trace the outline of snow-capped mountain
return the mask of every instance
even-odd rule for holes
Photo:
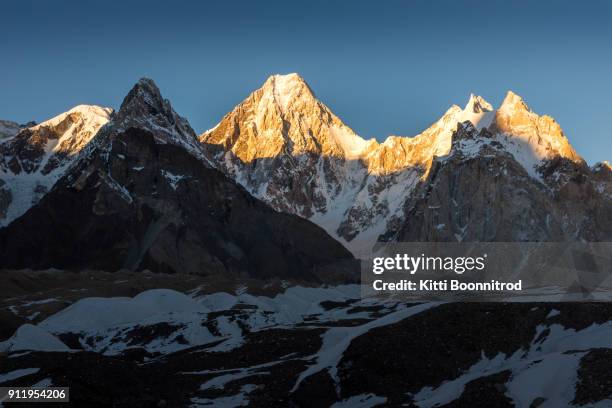
[[[16,122],[5,120],[0,120],[0,140],[16,135],[22,128],[21,125]]]
[[[64,173],[71,163],[75,161],[81,151],[99,130],[103,126],[109,121],[113,109],[90,105],[80,105],[37,125],[16,129],[16,132],[0,142],[0,226],[6,225],[23,214],[45,194]]]
[[[79,107],[40,125],[18,131],[0,144],[0,201],[5,200],[11,222],[0,230],[0,386],[70,387],[71,403],[78,406],[309,406],[344,407],[403,406],[440,407],[515,406],[527,407],[610,406],[612,387],[609,380],[612,308],[580,286],[575,294],[552,290],[536,302],[529,292],[510,303],[436,302],[364,297],[360,285],[335,285],[354,279],[355,260],[345,248],[307,218],[319,224],[358,254],[367,254],[377,241],[492,241],[611,240],[612,223],[612,169],[606,161],[590,168],[575,152],[554,120],[534,114],[518,96],[510,92],[498,110],[474,94],[464,108],[454,105],[428,129],[414,137],[391,136],[383,142],[362,139],[321,103],[299,75],[274,76],[199,139],[150,79],[142,79],[131,89],[117,112],[97,107]],[[590,301],[569,303],[570,295]]]
[[[70,165],[48,193],[24,215],[0,230],[0,268],[91,268],[114,271],[121,269],[187,273],[223,277],[294,277],[299,280],[332,280],[345,272],[353,276],[353,259],[348,251],[316,225],[295,215],[276,212],[217,170],[210,167],[204,156],[204,149],[186,120],[178,115],[151,79],[141,79],[127,94],[119,110],[82,150],[77,160],[61,161],[70,156],[63,154],[66,140],[71,140],[70,147],[78,143],[71,138],[49,137],[55,150],[41,147],[39,154],[16,159],[15,173],[24,168],[44,175],[51,162],[58,164],[49,171]],[[77,129],[95,131],[103,121],[81,123]],[[46,135],[51,125],[42,125],[27,131],[34,135]],[[61,134],[75,134],[77,125],[65,123],[61,129],[76,129]],[[61,117],[50,121],[55,127],[67,121]],[[82,137],[83,145],[89,139]]]
[[[257,90],[225,116],[217,126],[197,137],[187,121],[176,113],[151,80],[143,79],[130,91],[118,112],[95,106],[80,106],[40,124],[23,129],[0,142],[0,226],[7,225],[39,201],[80,157],[100,153],[111,154],[115,137],[138,129],[152,134],[156,144],[176,146],[197,159],[204,167],[218,169],[276,210],[301,216],[317,224],[357,255],[368,255],[377,241],[416,240],[560,240],[571,239],[602,240],[611,235],[610,213],[612,194],[610,165],[603,163],[589,168],[573,148],[554,119],[534,113],[518,95],[510,91],[499,108],[495,109],[480,96],[472,95],[463,109],[454,104],[429,128],[414,137],[390,136],[383,142],[362,139],[319,101],[305,81],[297,74],[272,76]],[[125,197],[130,195],[127,189],[113,177],[104,177],[106,184]],[[481,214],[477,221],[480,226],[467,233],[465,217],[456,214]],[[484,186],[487,180],[492,188],[477,201],[470,186]],[[482,168],[503,169],[503,173],[484,174]],[[440,185],[440,177],[445,175],[451,178]],[[530,210],[511,206],[520,202]],[[174,185],[182,178],[170,176]],[[93,137],[104,127],[100,137]]]
[[[482,127],[482,122],[463,121],[453,136],[452,147],[448,154],[435,159],[430,174],[421,182],[405,212],[404,221],[399,227],[399,232],[389,231],[386,238],[399,241],[606,241],[612,239],[612,189],[612,177],[604,162],[590,169],[572,147],[558,124],[550,116],[539,116],[531,111],[522,99],[509,91],[500,108],[488,114],[492,120]]]
[[[14,136],[22,129],[36,125],[36,123],[32,121],[25,124],[20,124],[16,122],[7,120],[0,120],[0,141]]]
[[[452,110],[428,131],[429,138],[404,139],[392,137],[382,144],[373,139],[366,141],[357,135],[316,98],[304,80],[296,74],[271,76],[260,89],[254,92],[231,112],[227,114],[217,126],[201,135],[200,140],[205,144],[212,162],[254,194],[278,210],[297,214],[315,222],[346,244],[355,252],[365,249],[385,230],[387,222],[400,212],[404,199],[426,171],[433,152],[444,149],[443,144],[450,144],[450,133],[446,134],[445,129],[453,122],[449,117],[461,110]]]
[[[269,203],[277,210],[293,213],[312,219],[335,236],[339,236],[337,230],[345,212],[350,208],[361,190],[368,171],[360,159],[378,144],[375,140],[365,141],[358,136],[316,98],[304,80],[296,74],[270,77],[261,89],[257,90],[225,117],[215,128],[201,135],[200,140],[206,145],[212,162],[258,197]],[[376,222],[372,218],[365,223]]]
[[[320,225],[358,255],[367,254],[378,239],[397,239],[396,232],[409,222],[406,211],[430,175],[433,163],[450,154],[454,135],[459,124],[469,120],[475,131],[485,130],[499,148],[494,150],[509,157],[528,173],[527,183],[543,184],[553,162],[560,159],[582,168],[586,165],[572,147],[554,119],[533,113],[518,95],[510,91],[497,111],[480,96],[471,95],[465,107],[453,106],[434,124],[419,135],[412,137],[391,136],[381,143],[359,137],[315,97],[311,89],[298,74],[273,76],[222,119],[218,125],[200,136],[211,162],[254,194],[278,210],[298,214]],[[479,155],[480,150],[476,149],[469,154]],[[467,145],[462,149],[466,155],[469,149]]]
[[[493,133],[494,127],[477,129],[471,122],[467,121],[460,124],[453,137],[452,148],[448,155],[435,158],[429,176],[419,184],[398,231],[389,231],[387,239],[401,241],[500,241],[504,242],[531,241],[608,241],[612,236],[612,201],[609,194],[612,177],[602,173],[600,177],[588,167],[565,141],[558,137],[550,140],[551,133],[540,133],[538,143],[524,142],[507,133]]]

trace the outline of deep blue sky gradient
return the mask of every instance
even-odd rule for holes
[[[497,106],[509,88],[521,95],[535,112],[551,114],[561,125],[577,150],[591,163],[612,158],[612,2],[604,0],[583,2],[557,0],[535,1],[275,1],[100,1],[4,0],[0,5],[0,118],[20,121],[43,120],[82,102],[117,107],[134,82],[143,75],[153,78],[178,112],[187,118],[198,133],[216,124],[222,116],[275,73],[298,72],[307,80],[319,98],[359,134],[367,138],[417,134],[438,118],[453,103],[464,105],[472,91]]]

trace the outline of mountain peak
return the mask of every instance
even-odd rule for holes
[[[170,143],[180,145],[186,148],[196,156],[201,157],[201,147],[197,141],[197,137],[187,120],[176,113],[168,100],[163,98],[159,89],[153,80],[148,78],[141,78],[132,88],[124,99],[118,112],[113,121],[114,130],[119,132],[132,127],[144,129],[154,134],[157,141],[163,143]]]
[[[217,126],[201,135],[200,140],[210,145],[221,145],[230,150],[245,164],[257,159],[275,157],[285,154],[296,156],[311,153],[354,159],[360,156],[372,143],[364,140],[347,127],[329,108],[319,101],[303,78],[295,73],[284,75],[272,75],[265,82],[263,86],[252,93],[223,118]]]
[[[464,109],[464,111],[471,113],[481,113],[493,111],[493,106],[480,96],[476,95],[472,93]]]
[[[83,128],[79,130],[82,132],[87,130],[93,134],[102,126],[108,122],[113,111],[112,108],[90,105],[81,104],[74,107],[69,110],[49,119],[30,127],[33,130],[37,130],[43,128],[54,128],[65,122],[63,126],[67,129],[69,127],[75,122],[79,122]]]
[[[148,78],[143,77],[135,84],[126,96],[123,101],[120,108],[120,112],[127,111],[134,113],[133,110],[139,105],[141,109],[144,108],[150,113],[163,111],[167,102],[162,97],[159,89],[153,80]]]
[[[280,91],[286,91],[298,87],[308,86],[306,82],[303,77],[296,73],[291,73],[287,74],[275,74],[268,77],[264,84],[264,86],[268,85],[273,87]]]
[[[528,171],[537,176],[533,169],[542,164],[544,160],[549,160],[559,156],[577,162],[582,162],[582,158],[575,151],[564,134],[559,124],[551,117],[547,115],[540,116],[531,110],[520,96],[509,90],[500,108],[496,112],[493,125],[490,130],[507,136],[507,141],[511,144],[510,149],[516,152],[515,157]]]
[[[264,84],[262,88],[263,92],[269,94],[284,113],[296,100],[312,102],[315,100],[315,96],[311,89],[303,78],[298,73],[292,73],[284,75],[277,74],[269,77]]]
[[[141,78],[132,88],[123,100],[115,122],[125,127],[136,122],[141,125],[148,123],[155,126],[159,131],[162,128],[171,133],[177,131],[180,133],[187,133],[195,135],[184,118],[180,117],[173,109],[169,101],[163,98],[159,89],[153,80],[148,78]]]
[[[21,216],[40,200],[42,196],[53,187],[56,182],[73,163],[79,159],[81,153],[103,126],[109,122],[113,109],[92,105],[79,105],[39,124],[30,126],[18,125],[16,132],[11,139],[1,139],[0,152],[0,205],[0,227],[7,225],[15,219]],[[3,124],[0,120],[0,132]]]
[[[509,90],[506,95],[499,109],[501,111],[511,112],[512,111],[525,111],[529,113],[530,109],[524,101],[522,97],[513,92],[514,91]]]

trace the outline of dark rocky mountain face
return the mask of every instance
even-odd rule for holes
[[[468,122],[464,122],[453,136],[452,149],[448,156],[436,159],[428,178],[421,183],[411,203],[406,209],[405,223],[395,232],[390,232],[390,237],[406,242],[429,241],[497,241],[503,242],[520,241],[608,241],[612,236],[612,201],[608,192],[612,180],[602,171],[596,174],[582,161],[573,161],[559,156],[551,160],[545,160],[538,170],[540,177],[535,179],[493,136],[487,129],[477,130]]]
[[[208,275],[225,274],[230,276],[285,277],[315,281],[331,278],[331,264],[346,262],[345,266],[334,265],[334,273],[348,272],[352,264],[350,253],[317,226],[296,216],[275,212],[202,160],[201,147],[188,123],[174,112],[151,81],[141,80],[128,95],[111,123],[101,131],[87,147],[82,157],[41,201],[24,215],[0,231],[0,257],[4,268],[45,268],[118,270],[122,268],[163,272],[179,272]]]

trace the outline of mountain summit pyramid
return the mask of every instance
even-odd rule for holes
[[[519,96],[509,90],[500,108],[496,109],[482,97],[472,94],[463,109],[456,105],[449,108],[441,118],[420,134],[413,137],[391,136],[381,143],[373,139],[365,140],[356,134],[324,105],[298,74],[270,76],[260,89],[256,90],[224,117],[218,125],[199,136],[211,163],[277,210],[299,215],[320,225],[351,249],[355,255],[368,254],[378,240],[398,239],[397,232],[412,222],[407,217],[417,195],[432,182],[432,172],[445,165],[447,157],[460,152],[464,159],[480,157],[485,151],[516,163],[515,170],[526,173],[528,182],[543,190],[542,197],[551,197],[560,186],[550,178],[550,174],[560,170],[556,177],[570,180],[572,175],[560,176],[564,172],[584,171],[588,180],[590,170],[572,147],[558,124],[552,118],[535,114]],[[577,233],[575,225],[568,230],[561,226],[554,234],[549,231],[536,234],[540,239],[559,239]],[[595,202],[608,202],[609,197],[596,195]],[[420,237],[402,233],[414,240]],[[596,236],[601,237],[608,233],[600,232]],[[489,234],[485,239],[496,239]],[[457,140],[466,137],[470,140]]]
[[[302,155],[313,154],[352,159],[358,157],[368,145],[338,118],[329,108],[319,101],[304,80],[296,73],[286,75],[273,75],[266,80],[262,87],[254,92],[223,118],[217,126],[201,135],[200,140],[206,144],[221,145],[243,163],[250,163],[256,160],[276,157],[286,154],[296,157]]]
[[[279,278],[327,282],[344,273],[352,274],[352,256],[344,247],[311,222],[294,215],[278,213],[257,199],[217,170],[210,167],[203,156],[203,148],[187,121],[178,115],[150,79],[141,79],[132,89],[111,121],[97,133],[82,155],[46,195],[22,217],[0,230],[0,256],[2,267],[42,269],[52,267],[61,268],[114,270],[123,269],[208,275],[231,279],[236,277]]]

